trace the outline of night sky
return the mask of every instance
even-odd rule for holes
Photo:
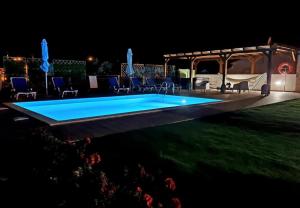
[[[265,44],[271,35],[274,42],[289,44],[300,47],[300,33],[298,28],[299,22],[295,5],[286,3],[279,4],[275,3],[262,5],[262,2],[242,2],[233,6],[227,4],[214,2],[210,4],[197,2],[198,6],[191,2],[177,3],[170,1],[156,3],[152,1],[142,1],[134,8],[133,4],[117,3],[85,2],[77,3],[70,1],[69,5],[61,2],[47,2],[43,1],[43,5],[32,4],[28,2],[24,3],[9,3],[2,4],[2,17],[0,45],[0,55],[23,56],[31,56],[40,57],[40,43],[43,37],[47,39],[49,48],[50,58],[69,59],[85,59],[90,55],[98,57],[100,61],[125,62],[127,48],[132,47],[135,63],[163,63],[163,53],[183,52],[196,50],[217,49]]]

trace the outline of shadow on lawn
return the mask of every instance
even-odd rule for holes
[[[300,184],[296,184],[281,180],[270,179],[262,176],[254,175],[246,175],[239,173],[226,172],[226,171],[213,167],[207,165],[203,163],[198,163],[197,173],[185,176],[180,182],[184,184],[182,188],[184,191],[183,199],[190,199],[186,201],[188,207],[193,207],[193,204],[197,204],[201,205],[201,203],[213,205],[232,205],[239,204],[241,200],[247,203],[247,205],[251,204],[256,205],[262,205],[262,203],[270,204],[274,204],[278,202],[282,202],[289,203],[296,202],[300,195]]]
[[[179,168],[178,164],[166,159],[162,159],[151,147],[146,148],[140,143],[136,141],[126,144],[126,139],[119,138],[117,134],[115,137],[111,136],[96,140],[95,149],[102,149],[103,154],[107,156],[106,160],[111,164],[131,164],[142,163],[153,171],[160,169],[166,176],[170,176],[174,178],[177,184],[178,192],[182,200],[183,207],[200,207],[205,204],[210,205],[230,205],[239,204],[241,199],[248,204],[259,205],[263,203],[270,205],[279,202],[290,203],[297,200],[300,196],[300,184],[290,182],[256,175],[245,175],[239,172],[234,173],[208,165],[198,161],[197,171],[192,173],[185,172],[183,168]]]
[[[270,132],[274,134],[279,133],[283,133],[300,132],[300,126],[287,120],[283,120],[274,122],[271,118],[269,119],[264,118],[264,119],[250,117],[250,119],[248,114],[243,112],[229,112],[231,113],[227,113],[216,115],[202,119],[201,121],[204,121],[209,122],[215,124],[219,124],[231,126],[237,126],[240,128],[244,128],[258,131]]]

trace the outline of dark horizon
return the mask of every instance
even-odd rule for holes
[[[133,63],[148,63],[159,64],[163,63],[163,54],[201,50],[249,46],[266,44],[269,37],[275,42],[292,45],[300,48],[300,33],[295,28],[296,17],[292,11],[287,15],[275,15],[276,8],[264,8],[260,6],[259,12],[253,8],[232,8],[223,13],[215,12],[210,14],[209,10],[203,7],[195,8],[185,4],[167,7],[163,5],[144,5],[139,9],[132,8],[128,10],[124,7],[117,8],[112,5],[75,5],[71,7],[53,4],[47,5],[47,15],[33,6],[23,5],[16,8],[7,6],[11,9],[4,10],[4,16],[11,17],[12,8],[17,16],[9,20],[2,20],[2,33],[0,43],[0,55],[35,57],[40,57],[40,44],[43,37],[48,41],[50,59],[79,59],[84,60],[89,56],[96,56],[100,61],[125,62],[127,49],[133,48]]]

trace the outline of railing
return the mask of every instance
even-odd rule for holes
[[[160,94],[161,90],[164,90],[165,94],[166,95],[168,91],[168,88],[171,88],[172,90],[173,95],[175,92],[175,84],[173,82],[169,82],[165,81],[161,84],[159,91],[158,89],[158,93],[156,94]]]

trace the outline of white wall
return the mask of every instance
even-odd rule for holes
[[[266,74],[228,74],[227,76],[226,83],[230,82],[232,85],[241,81],[246,80],[249,82],[249,88],[252,89],[252,87],[256,86],[254,90],[260,90],[262,85],[267,82],[266,81]],[[295,91],[296,89],[296,74],[287,74],[286,76],[279,74],[272,74],[271,79],[271,90],[280,91]],[[210,84],[210,88],[214,89],[221,86],[222,82],[222,74],[196,74],[196,77],[204,77],[209,79]],[[261,76],[262,76],[262,79],[258,80]]]
[[[300,55],[298,50],[297,62],[296,73],[296,91],[299,92],[300,92]]]
[[[295,91],[296,89],[296,74],[289,74],[285,75],[279,74],[272,74],[271,79],[271,90],[282,91]]]

